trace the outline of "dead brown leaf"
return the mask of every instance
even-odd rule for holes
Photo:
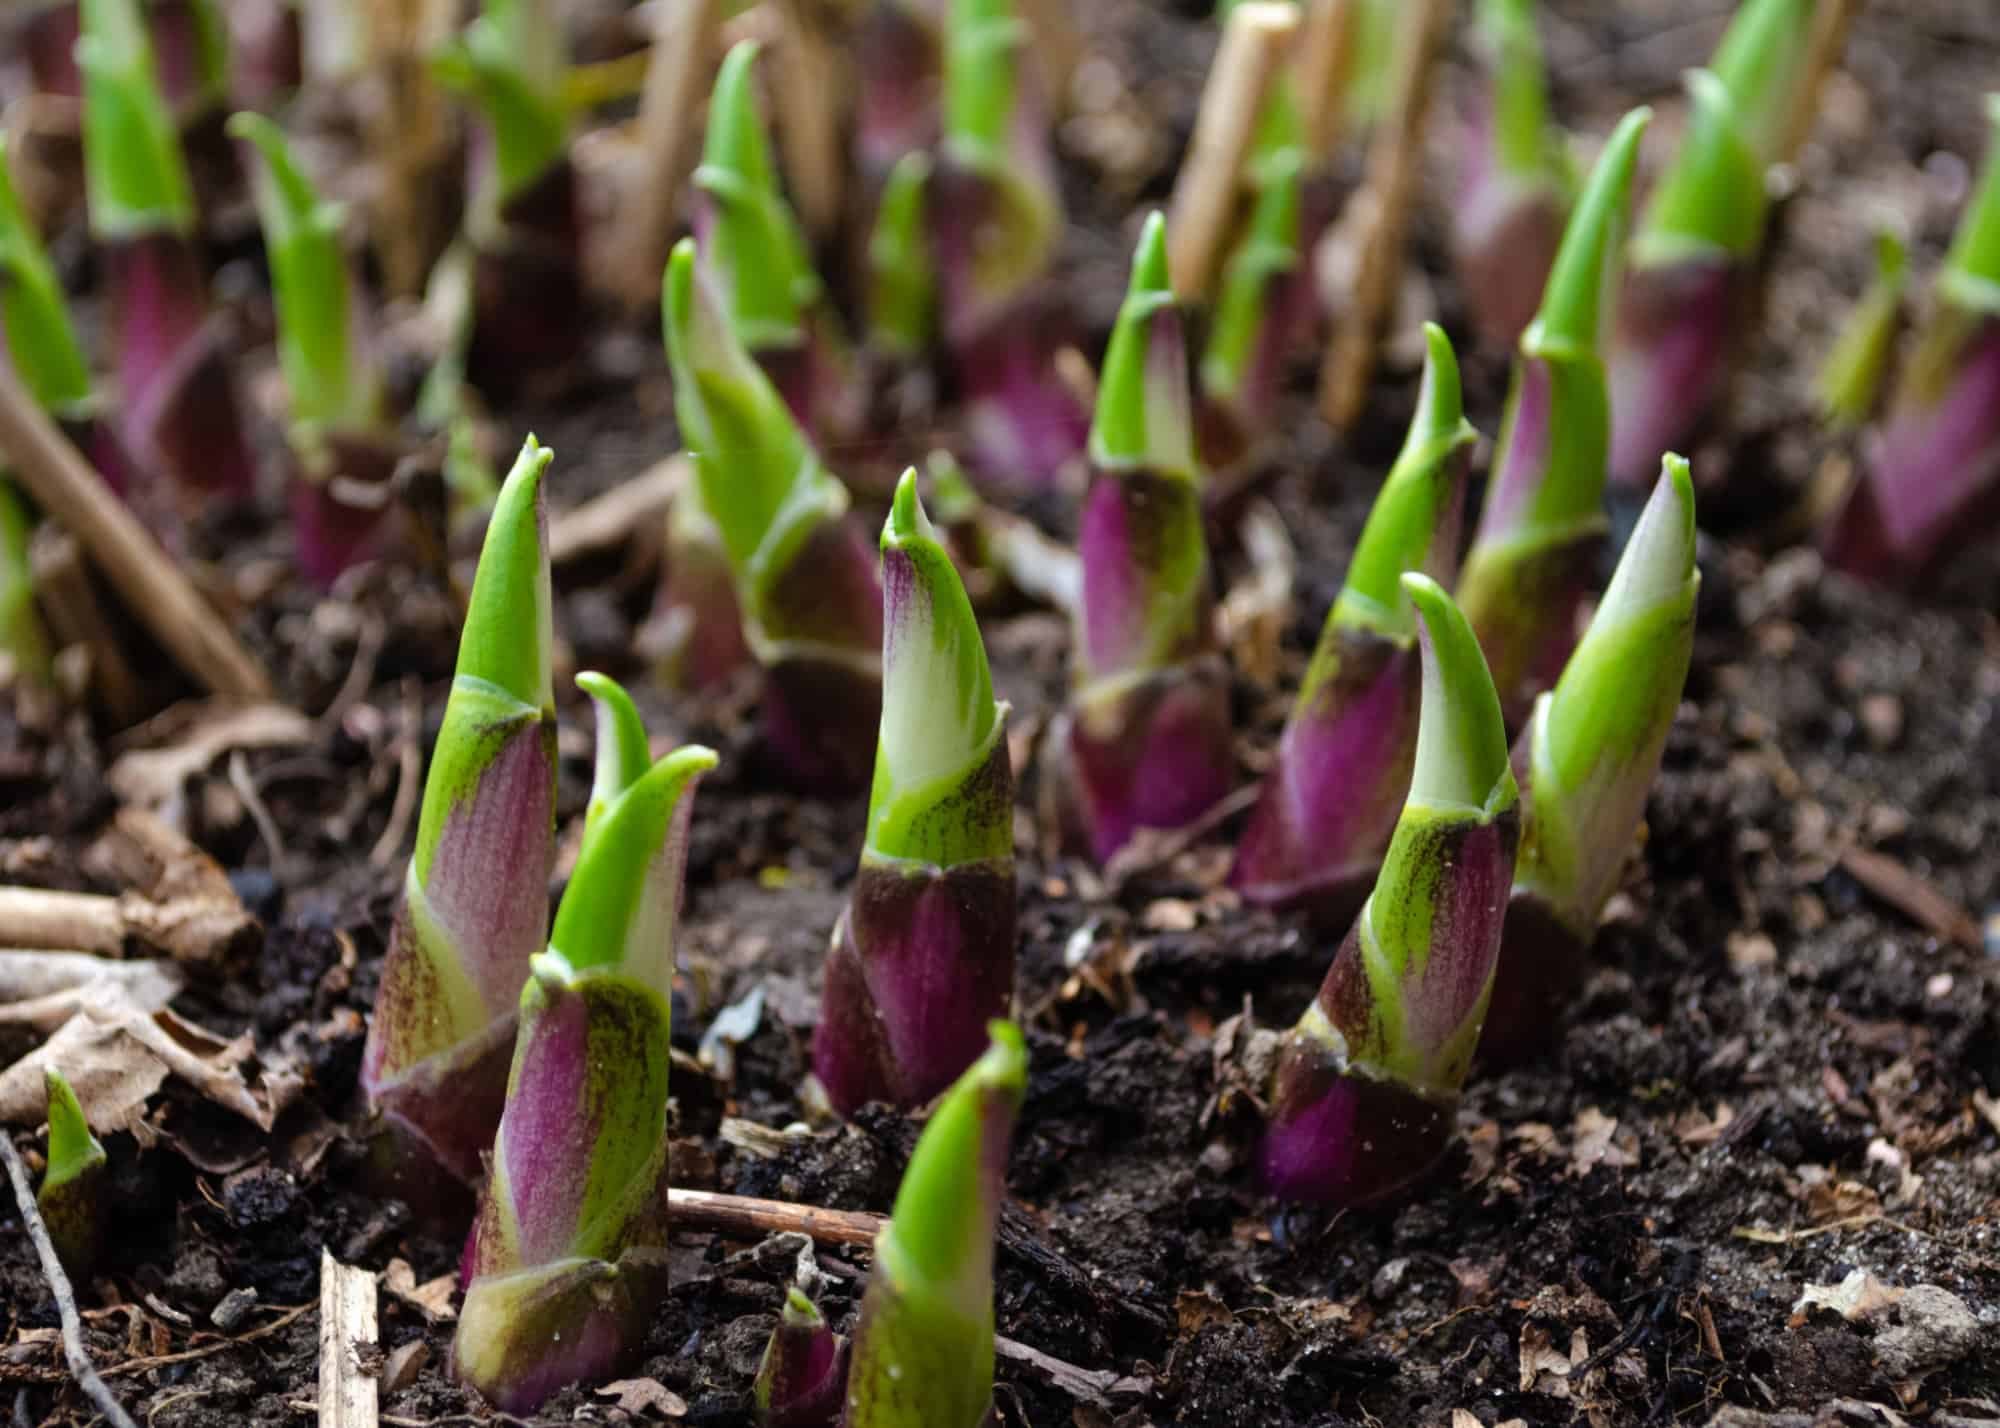
[[[613,1400],[613,1406],[626,1412],[635,1414],[653,1411],[668,1419],[678,1419],[686,1416],[689,1407],[683,1399],[652,1378],[638,1378],[611,1382],[596,1390],[599,1397]]]
[[[1674,1132],[1684,1145],[1705,1146],[1716,1143],[1736,1118],[1733,1108],[1726,1103],[1719,1103],[1712,1117],[1697,1109],[1692,1109],[1677,1116],[1674,1122]]]
[[[1571,1162],[1573,1175],[1582,1176],[1598,1165],[1616,1169],[1636,1167],[1639,1163],[1639,1144],[1636,1132],[1628,1129],[1621,1136],[1619,1120],[1606,1116],[1597,1106],[1589,1106],[1578,1113],[1572,1126]]]
[[[138,731],[138,745],[116,759],[105,776],[108,786],[124,801],[154,812],[175,807],[183,797],[186,784],[226,754],[237,750],[301,746],[314,738],[313,723],[297,710],[274,704],[240,704],[221,699],[175,706]]]
[[[399,1257],[391,1259],[382,1276],[382,1288],[395,1299],[415,1309],[430,1323],[448,1322],[456,1318],[456,1309],[452,1302],[456,1288],[456,1275],[449,1272],[419,1284],[414,1280],[414,1271],[408,1262]]]
[[[103,999],[112,987],[148,1011],[166,1006],[185,984],[184,975],[170,962],[153,960],[125,961],[68,951],[0,950],[0,1023],[28,1026],[48,1036],[86,1005]]]
[[[1805,1323],[1813,1309],[1828,1309],[1851,1321],[1866,1318],[1894,1304],[1902,1297],[1903,1291],[1879,1280],[1865,1270],[1852,1270],[1838,1285],[1806,1284],[1802,1293],[1793,1306],[1790,1322],[1794,1328]]]
[[[1179,1333],[1182,1338],[1189,1337],[1203,1328],[1213,1325],[1226,1325],[1234,1322],[1234,1315],[1222,1301],[1203,1291],[1187,1290],[1181,1292],[1176,1298],[1176,1313]]]
[[[1554,1347],[1549,1332],[1539,1324],[1531,1321],[1523,1325],[1519,1342],[1519,1391],[1536,1392],[1562,1397],[1568,1397],[1568,1378],[1572,1368],[1570,1356]]]

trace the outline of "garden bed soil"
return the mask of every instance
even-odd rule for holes
[[[1319,983],[1338,934],[1244,907],[1221,886],[1240,812],[1183,846],[1160,846],[1117,882],[1046,852],[1030,763],[1020,809],[1020,1007],[1032,1057],[998,1265],[999,1418],[1014,1425],[1385,1425],[1744,1422],[2000,1421],[2000,864],[2000,549],[1988,542],[1920,600],[1856,588],[1789,543],[1784,515],[1838,452],[1814,432],[1811,366],[1864,280],[1877,204],[1912,219],[1921,273],[1942,249],[1986,129],[1979,97],[2000,64],[2000,18],[1984,0],[1911,0],[1862,15],[1783,219],[1766,318],[1731,406],[1696,449],[1707,529],[1695,664],[1632,872],[1598,940],[1589,986],[1536,1065],[1472,1082],[1449,1159],[1409,1203],[1347,1214],[1279,1210],[1254,1190],[1244,1153],[1255,1116],[1241,1071],[1250,1025],[1289,1025]],[[268,1137],[171,1080],[156,1100],[150,1149],[114,1135],[112,1252],[83,1297],[92,1354],[141,1421],[167,1428],[303,1421],[315,1411],[320,1250],[386,1275],[380,1348],[424,1342],[408,1382],[383,1393],[385,1423],[489,1421],[447,1373],[450,1298],[415,1290],[455,1269],[462,1234],[373,1189],[356,1132],[359,1048],[412,829],[397,796],[441,717],[458,617],[432,574],[383,570],[320,602],[277,568],[283,530],[253,530],[214,572],[289,703],[317,717],[304,741],[200,771],[170,811],[225,866],[266,932],[175,1002],[190,1021],[303,1061],[309,1084]],[[887,1210],[916,1125],[886,1110],[811,1128],[800,1093],[826,938],[851,880],[865,807],[788,796],[757,755],[746,687],[691,699],[638,688],[655,734],[714,743],[724,758],[699,791],[675,1007],[674,1183],[845,1209]],[[1162,200],[1190,124],[1213,28],[1186,15],[1119,1],[1083,10],[1107,102],[1062,130],[1076,232],[1063,271],[1096,342],[1109,327],[1138,203]],[[679,1235],[673,1289],[631,1371],[636,1387],[567,1389],[528,1421],[747,1423],[750,1383],[801,1246]],[[1303,374],[1263,487],[1299,549],[1276,686],[1237,679],[1242,781],[1260,770],[1415,388],[1405,348],[1394,344],[1363,431],[1339,444],[1312,418]],[[0,712],[0,856],[6,880],[118,892],[82,856],[118,805],[103,773],[134,740]],[[544,409],[503,412],[507,441],[532,428],[556,451],[550,498],[560,512],[671,452],[670,390],[649,329],[605,326],[586,385]],[[1675,75],[1711,49],[1723,4],[1546,4],[1558,112],[1594,134],[1639,98],[1676,123]],[[14,1423],[90,1421],[62,1373],[52,1300],[12,1217],[0,1248],[0,1407]],[[567,664],[629,675],[653,580],[605,560],[558,575]],[[1019,610],[986,625],[1017,752],[1028,759],[1063,695],[1067,629],[1050,613]],[[1415,235],[1424,290],[1453,332],[1465,330],[1434,201]],[[818,1247],[822,1309],[850,1328],[869,1261],[865,1250]],[[588,782],[587,716],[565,692],[560,816],[572,836]],[[1505,361],[1467,358],[1468,412],[1489,436],[1498,425]],[[755,1030],[719,1057],[703,1040],[722,1008],[762,993]],[[209,1315],[240,1289],[258,1299],[226,1332]],[[1445,158],[1456,132],[1441,105],[1432,145]]]

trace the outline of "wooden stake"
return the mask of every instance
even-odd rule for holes
[[[618,222],[621,237],[611,256],[606,277],[613,292],[638,310],[656,306],[682,190],[694,165],[694,141],[715,56],[722,0],[676,0],[661,5],[637,123],[636,156],[619,205]]]
[[[1365,243],[1353,298],[1337,329],[1323,370],[1319,401],[1322,414],[1337,431],[1349,430],[1363,409],[1376,363],[1381,332],[1399,287],[1406,234],[1420,184],[1424,120],[1450,11],[1449,0],[1412,0],[1401,16],[1403,27],[1397,39],[1398,71],[1387,121],[1378,130],[1369,153],[1366,196],[1374,205],[1375,221]]]
[[[724,1234],[746,1239],[782,1232],[801,1232],[822,1243],[870,1246],[887,1218],[867,1213],[830,1210],[811,1206],[674,1187],[669,1189],[669,1219],[673,1229]]]
[[[378,1347],[376,1279],[370,1271],[340,1264],[322,1247],[320,1289],[318,1421],[322,1428],[376,1428],[379,1422],[378,1387],[374,1374],[363,1369],[356,1352]]]
[[[778,135],[792,199],[804,227],[812,238],[823,241],[838,226],[845,196],[853,75],[845,46],[828,34],[822,8],[811,0],[785,0],[781,8],[782,35],[772,54],[776,83],[770,91],[779,122]]]
[[[171,560],[67,438],[28,395],[13,372],[0,363],[0,453],[35,500],[81,543],[123,598],[129,609],[196,680],[214,693],[245,699],[268,699],[272,693],[268,676]]]
[[[1315,163],[1324,164],[1340,142],[1346,115],[1346,99],[1358,14],[1357,0],[1306,0],[1295,72],[1307,148]]]
[[[449,240],[441,180],[453,155],[453,111],[430,67],[430,56],[452,33],[456,10],[449,0],[374,0],[366,14],[369,61],[366,65],[362,123],[367,146],[376,163],[378,182],[374,196],[374,239],[389,292],[412,298],[422,293],[434,261]],[[307,7],[335,10],[344,6]]]
[[[1250,0],[1231,11],[1204,90],[1188,152],[1176,182],[1169,207],[1168,237],[1170,270],[1176,293],[1184,301],[1198,301],[1207,296],[1220,250],[1236,210],[1240,171],[1268,92],[1298,26],[1298,12],[1289,3]]]
[[[1076,22],[1070,0],[1016,0],[1017,12],[1028,27],[1032,52],[1038,57],[1042,82],[1051,116],[1060,116],[1070,108],[1070,81],[1087,50],[1085,39]]]
[[[1850,26],[1863,0],[1822,0],[1810,38],[1805,70],[1788,115],[1781,148],[1773,157],[1776,162],[1793,162],[1809,134],[1819,112],[1820,100],[1826,79],[1841,57]]]

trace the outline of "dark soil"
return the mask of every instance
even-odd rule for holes
[[[1246,1024],[1288,1025],[1315,989],[1337,940],[1221,891],[1234,823],[1109,888],[1090,868],[1044,855],[1029,769],[1018,820],[1023,908],[1019,1003],[1033,1058],[999,1263],[1000,1407],[1007,1424],[1391,1425],[1703,1422],[1729,1408],[1772,1423],[2000,1420],[2000,1033],[1999,554],[1989,542],[1921,601],[1856,588],[1789,543],[1791,507],[1836,450],[1816,433],[1807,398],[1812,367],[1868,273],[1870,228],[1884,204],[1910,222],[1923,274],[1941,251],[1986,131],[1979,97],[2000,64],[2000,16],[1986,0],[1886,0],[1860,19],[1783,219],[1767,316],[1730,408],[1697,449],[1707,526],[1697,658],[1634,869],[1597,943],[1594,976],[1539,1064],[1468,1087],[1458,1143],[1433,1183],[1406,1206],[1337,1216],[1279,1211],[1250,1184],[1244,1153],[1252,1113],[1229,1073]],[[442,709],[458,616],[433,573],[376,572],[323,602],[271,567],[285,541],[276,525],[230,556],[219,578],[290,704],[325,717],[309,746],[245,756],[280,851],[221,763],[190,782],[177,813],[267,925],[253,953],[184,994],[176,1008],[217,1033],[306,1047],[310,1087],[267,1138],[170,1080],[157,1101],[158,1144],[116,1135],[114,1252],[84,1298],[94,1356],[141,1420],[165,1428],[302,1421],[314,1412],[319,1253],[426,1281],[455,1269],[462,1226],[433,1227],[369,1187],[353,1129],[360,1040],[412,826],[375,862],[410,740],[427,749]],[[694,700],[640,689],[655,731],[716,744],[724,761],[700,792],[676,998],[675,1183],[850,1209],[887,1210],[916,1126],[893,1112],[809,1129],[799,1095],[825,943],[854,867],[864,807],[794,799],[758,761],[746,689]],[[1137,203],[1165,196],[1214,33],[1187,13],[1110,0],[1081,10],[1141,159],[1110,164],[1102,114],[1062,130],[1076,232],[1065,271],[1095,344],[1110,324]],[[1309,414],[1307,373],[1266,487],[1300,552],[1277,688],[1238,679],[1243,781],[1260,769],[1412,397],[1412,374],[1395,346],[1364,431],[1337,445]],[[737,1424],[799,1246],[678,1239],[676,1285],[636,1367],[682,1400],[687,1424]],[[1559,112],[1592,135],[1642,98],[1676,121],[1675,75],[1708,54],[1727,6],[1707,0],[1553,0],[1546,6]],[[122,747],[77,721],[36,729],[0,708],[0,858],[8,881],[119,891],[80,860],[116,805],[101,775]],[[558,509],[619,482],[674,449],[666,376],[649,328],[605,329],[584,388],[545,408],[504,412],[502,447],[531,427],[554,449]],[[0,1408],[16,1424],[89,1422],[49,1334],[54,1305],[13,1223],[0,1249]],[[640,676],[630,650],[652,583],[611,566],[564,572],[560,619],[572,665]],[[1053,615],[1023,612],[988,622],[988,641],[1024,756],[1062,697],[1068,632]],[[381,1347],[430,1346],[412,1381],[384,1396],[385,1423],[489,1421],[446,1372],[451,1327],[384,1293]],[[1793,1305],[1858,1271],[1912,1294],[1872,1317]],[[868,1256],[820,1247],[824,1310],[843,1329],[858,1304]],[[1446,326],[1465,331],[1433,201],[1414,249]],[[569,830],[589,783],[587,718],[565,707],[562,816]],[[701,1049],[718,1010],[762,990],[759,1029],[720,1062]],[[1497,428],[1505,361],[1468,359],[1468,412],[1488,434]],[[533,1422],[624,1421],[587,1385],[553,1399]],[[258,1301],[226,1334],[208,1316],[237,1289]],[[927,430],[901,440],[897,463],[931,444]],[[1433,146],[1455,142],[1442,105]]]

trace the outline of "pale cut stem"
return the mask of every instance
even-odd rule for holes
[[[1340,142],[1347,113],[1348,72],[1353,62],[1357,0],[1305,0],[1305,10],[1295,77],[1302,108],[1302,126],[1308,151],[1316,164],[1324,163]]]
[[[718,59],[723,0],[678,0],[658,7],[658,18],[637,121],[637,151],[617,221],[622,235],[607,265],[606,283],[619,298],[636,309],[648,309],[659,301],[660,286],[682,194],[696,161],[695,136],[704,110],[709,76]]]
[[[808,0],[785,0],[780,9],[782,35],[772,54],[777,81],[770,94],[779,117],[778,138],[795,209],[811,236],[824,239],[838,225],[845,196],[847,165],[843,145],[855,76],[846,49],[834,41],[816,15],[821,7]]]
[[[1210,290],[1219,253],[1234,215],[1241,170],[1267,96],[1299,26],[1296,7],[1271,0],[1247,0],[1230,12],[1203,94],[1186,160],[1181,167],[1169,206],[1168,241],[1173,288],[1183,301],[1200,302]]]

